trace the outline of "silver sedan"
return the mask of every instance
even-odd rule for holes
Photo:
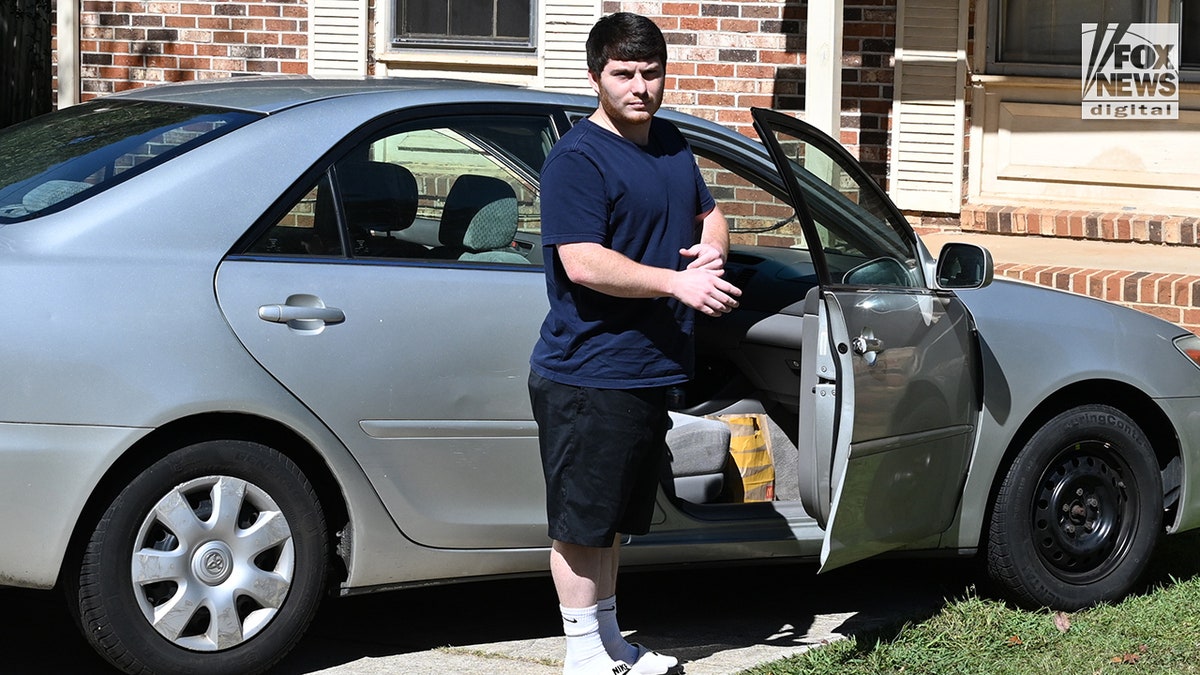
[[[71,107],[0,131],[0,302],[7,320],[0,366],[0,585],[63,590],[87,638],[105,658],[126,671],[245,673],[268,669],[300,639],[322,597],[546,570],[548,557],[542,481],[526,386],[529,354],[546,309],[538,196],[539,169],[554,141],[596,104],[592,98],[450,81],[240,78],[137,90]],[[695,380],[674,392],[669,454],[653,529],[624,548],[630,565],[788,558],[819,560],[824,570],[885,552],[983,556],[989,574],[1019,604],[1070,609],[1118,599],[1136,585],[1160,536],[1200,526],[1200,338],[1151,316],[1068,293],[994,279],[987,250],[957,243],[932,256],[888,198],[841,146],[790,115],[754,109],[758,141],[696,118],[663,112],[683,130],[734,234],[726,275],[745,291],[738,311],[697,323]]]

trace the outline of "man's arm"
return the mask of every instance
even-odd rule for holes
[[[699,243],[688,249],[680,250],[682,256],[695,258],[687,267],[694,268],[723,269],[724,263],[728,256],[729,244],[728,225],[719,207],[715,207],[698,218],[701,223],[701,233]]]
[[[558,256],[571,281],[602,293],[618,297],[635,298],[674,297],[690,307],[709,315],[726,313],[737,307],[737,298],[742,291],[723,279],[723,262],[728,250],[728,236],[726,223],[719,210],[715,208],[704,216],[700,243],[688,249],[681,250],[681,255],[696,257],[686,269],[678,271],[644,265],[597,243],[583,242],[557,245]]]

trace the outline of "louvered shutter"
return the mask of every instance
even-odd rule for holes
[[[596,0],[553,0],[544,4],[544,18],[541,49],[542,67],[542,86],[553,90],[584,93],[592,93],[586,77],[586,56],[584,47],[589,31],[601,14],[599,4]]]
[[[965,123],[964,94],[966,78],[966,52],[967,2],[958,0],[899,0],[897,20],[897,39],[889,191],[899,207],[911,210],[958,213],[961,207]]]
[[[367,0],[310,0],[309,72],[314,75],[337,75],[348,76],[365,75],[367,71],[367,17],[368,13]]]

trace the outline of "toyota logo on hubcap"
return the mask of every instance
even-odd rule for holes
[[[232,552],[225,544],[219,541],[211,541],[198,548],[192,560],[192,571],[199,580],[207,585],[214,586],[224,582],[232,572]]]

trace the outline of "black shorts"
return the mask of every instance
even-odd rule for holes
[[[548,534],[554,540],[591,547],[611,547],[616,533],[642,535],[649,531],[665,450],[665,437],[668,425],[665,387],[634,389],[598,389],[560,384],[531,372],[529,386],[534,416],[539,428],[539,442],[547,489]]]

